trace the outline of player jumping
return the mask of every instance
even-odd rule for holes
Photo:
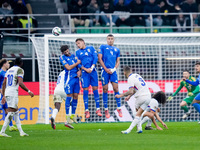
[[[12,137],[6,134],[5,131],[8,125],[14,116],[15,121],[18,129],[20,133],[20,136],[30,136],[24,132],[21,127],[21,124],[19,116],[18,105],[18,88],[19,86],[25,91],[32,97],[35,95],[24,85],[23,81],[24,71],[21,67],[22,67],[23,63],[22,59],[19,57],[18,56],[15,60],[15,66],[12,67],[6,72],[4,82],[3,80],[2,92],[3,97],[2,100],[3,105],[6,101],[8,105],[8,113],[6,117],[2,128],[0,134],[0,136],[8,137]]]
[[[86,46],[84,40],[81,38],[77,38],[75,42],[76,42],[76,46],[80,49],[76,51],[76,56],[77,56],[79,60],[81,60],[82,65],[81,70],[82,68],[82,77],[81,81],[83,90],[83,98],[85,106],[85,112],[86,118],[88,118],[90,117],[90,113],[88,107],[88,93],[89,93],[88,89],[90,85],[92,86],[94,97],[96,104],[96,113],[98,116],[102,116],[99,104],[100,100],[99,101],[98,84],[98,75],[95,66],[98,60],[96,51],[93,46]]]
[[[195,97],[192,103],[192,105],[196,110],[196,111],[200,113],[200,104],[199,106],[200,100],[200,93],[198,93]],[[188,79],[184,77],[183,80],[184,81],[194,86],[198,86],[200,83],[200,74],[199,75],[196,81],[191,81]],[[200,67],[200,62],[198,62],[195,64],[195,68],[198,73],[200,73]]]
[[[119,94],[118,85],[118,79],[116,69],[118,68],[120,61],[120,51],[117,47],[113,46],[114,44],[114,36],[111,34],[110,33],[107,37],[107,45],[102,45],[100,46],[100,50],[98,56],[99,63],[101,64],[102,68],[102,74],[101,72],[102,77],[101,77],[103,88],[103,101],[105,110],[105,114],[106,118],[110,118],[110,115],[108,109],[108,104],[107,106],[108,100],[108,85],[109,81],[110,81],[113,87],[113,89],[115,93],[115,95]],[[121,104],[121,99],[116,97],[117,107],[117,111],[120,117],[122,117]]]
[[[62,53],[61,57],[60,55],[60,60],[65,70],[64,87],[67,97],[65,101],[65,105],[66,115],[67,123],[66,121],[65,126],[71,128],[75,128],[69,123],[71,122],[70,118],[76,123],[77,123],[75,113],[77,105],[78,96],[80,89],[79,78],[81,74],[81,72],[78,67],[78,66],[81,62],[81,61],[76,59],[74,54],[69,53],[69,49],[68,45],[62,45],[60,49]],[[73,96],[72,105],[72,115],[70,116],[69,112],[70,104],[72,98]]]
[[[0,113],[3,108],[5,112],[5,117],[6,117],[8,113],[7,111],[8,107],[7,103],[6,101],[4,105],[2,105],[1,101],[3,96],[2,95],[2,86],[6,72],[10,67],[10,66],[9,62],[5,59],[1,59],[3,60],[0,60],[0,64],[1,68],[0,73]],[[17,129],[14,125],[13,127],[13,124],[11,119],[9,126],[9,130],[12,131],[17,131]]]
[[[187,105],[190,105],[193,101],[194,99],[200,91],[199,86],[194,86],[182,80],[181,79],[180,85],[174,94],[167,99],[167,101],[171,101],[175,95],[179,93],[178,92],[184,87],[187,89],[188,93],[186,98],[180,103],[181,109],[183,109],[185,113],[182,117],[182,119],[184,119],[188,117],[191,113],[192,112],[188,109]],[[196,78],[191,76],[190,75],[189,71],[188,70],[184,70],[183,73],[183,78],[188,79],[190,81],[196,81]]]
[[[124,75],[128,78],[129,90],[126,92],[122,94],[114,96],[117,98],[120,98],[126,96],[125,101],[128,101],[131,97],[133,94],[136,99],[135,104],[136,112],[137,110],[136,115],[130,126],[127,130],[123,131],[121,131],[122,134],[126,134],[130,133],[133,128],[141,121],[140,119],[142,114],[149,104],[151,100],[151,95],[148,87],[146,83],[142,77],[138,74],[133,74],[130,67],[126,66],[125,68],[124,66]],[[136,132],[141,133],[142,133],[142,130],[139,130]]]
[[[158,126],[157,122],[156,124],[155,116],[157,120],[162,124],[164,128],[168,129],[167,125],[163,122],[159,115],[160,110],[158,106],[159,102],[161,104],[165,104],[166,100],[166,96],[164,92],[160,91],[158,92],[153,95],[151,100],[149,104],[147,109],[143,112],[142,117],[142,119],[140,123],[139,124],[138,128],[140,128],[137,130],[142,130],[142,124],[145,124],[143,123],[148,122],[145,128],[145,130],[155,130],[151,127],[152,121],[158,130],[162,130],[162,128]]]

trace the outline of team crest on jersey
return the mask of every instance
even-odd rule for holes
[[[88,50],[89,53],[90,51],[90,49],[86,49]]]
[[[69,57],[67,60],[69,61]]]

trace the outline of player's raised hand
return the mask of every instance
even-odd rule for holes
[[[169,96],[171,97],[168,97],[167,101],[171,101],[173,98],[173,96]]]
[[[27,93],[32,97],[30,98],[34,97],[34,93],[30,91]]]

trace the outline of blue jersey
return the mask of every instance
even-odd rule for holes
[[[77,66],[70,70],[67,70],[64,66],[64,65],[69,64],[67,65],[72,65],[76,63],[77,61],[75,57],[76,56],[72,54],[71,56],[67,56],[63,54],[63,55],[60,56],[60,60],[64,68],[67,76],[71,78],[76,77],[77,76],[78,68]]]
[[[2,89],[2,86],[6,72],[7,71],[5,71],[1,69],[0,72],[0,89]]]
[[[117,58],[120,57],[120,51],[117,47],[108,45],[101,45],[99,49],[99,51],[100,49],[99,54],[102,54],[102,59],[106,67],[106,68],[110,68],[110,69],[115,67]]]
[[[86,46],[86,48],[84,49],[80,49],[76,51],[76,56],[80,61],[81,59],[81,62],[83,66],[83,67],[87,68],[91,68],[92,65],[97,63],[98,58],[97,55],[96,51],[93,46]]]

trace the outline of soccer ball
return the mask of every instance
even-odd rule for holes
[[[61,29],[58,27],[54,27],[52,30],[52,34],[55,36],[59,36],[60,32],[61,34]]]

